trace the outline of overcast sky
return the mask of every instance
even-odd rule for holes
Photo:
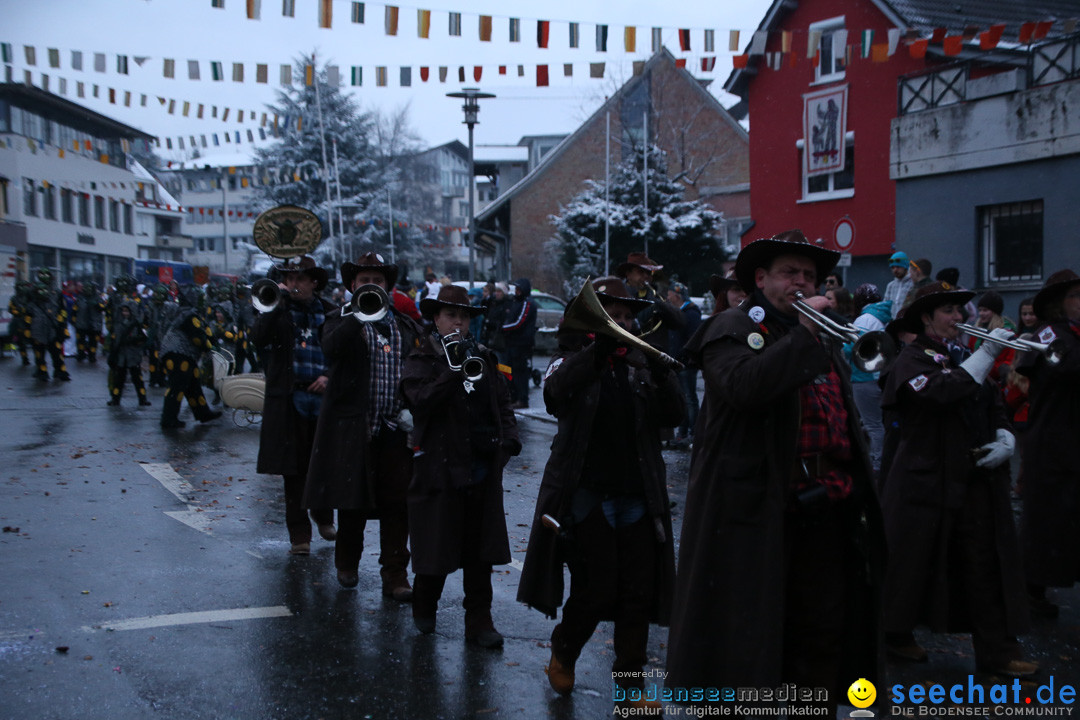
[[[365,3],[365,23],[353,24],[350,0],[333,0],[333,28],[318,27],[318,0],[295,0],[295,18],[282,17],[282,0],[261,0],[261,20],[247,20],[245,0],[224,0],[225,9],[212,8],[210,0],[0,0],[0,41],[13,44],[16,81],[30,68],[38,85],[43,71],[51,76],[50,90],[57,93],[57,79],[68,78],[68,98],[156,136],[198,135],[252,127],[235,121],[237,109],[261,111],[274,100],[280,66],[313,51],[341,68],[342,82],[364,108],[391,111],[408,105],[411,124],[429,146],[467,137],[460,100],[445,98],[445,93],[475,86],[498,97],[482,102],[475,138],[477,144],[515,144],[523,135],[570,133],[631,75],[633,60],[646,60],[650,54],[650,28],[663,27],[663,43],[678,57],[686,57],[696,76],[714,78],[712,89],[726,106],[735,101],[720,89],[732,66],[727,31],[741,29],[741,51],[769,7],[769,0],[620,0],[549,0],[541,4],[507,0],[440,0],[435,4],[399,5],[398,36],[385,35],[385,4]],[[704,29],[715,29],[716,67],[712,73],[700,73]],[[109,105],[107,88],[115,88],[122,104],[123,91],[151,96],[147,107]],[[430,40],[417,38],[417,8],[431,10]],[[549,49],[536,48],[536,20],[551,20]],[[183,101],[208,106],[204,120],[180,117]],[[608,53],[596,53],[596,24],[609,25]],[[624,27],[637,27],[637,53],[629,54],[623,50]],[[479,15],[492,14],[492,41],[479,41]],[[536,64],[548,63],[551,87],[536,87]],[[448,36],[449,12],[461,12],[461,37]],[[691,28],[691,52],[680,53],[677,29]],[[521,18],[521,42],[509,43],[509,17]],[[604,80],[588,78],[589,62],[607,62]],[[269,85],[255,83],[255,63],[269,64]],[[569,22],[580,22],[580,48],[569,48]],[[363,87],[350,88],[350,66],[363,66]],[[375,87],[375,66],[387,66],[389,87]],[[209,107],[232,108],[228,121],[209,118]],[[163,59],[176,59],[176,79],[163,78]],[[188,81],[188,60],[199,60],[201,81]],[[412,66],[412,87],[400,88],[400,67]],[[116,54],[129,55],[129,75],[117,74]],[[226,79],[212,82],[210,61],[221,61]],[[36,47],[37,67],[27,68],[24,45]],[[71,50],[83,51],[83,71],[71,69]],[[94,71],[95,52],[107,53],[105,74]],[[47,48],[60,50],[60,69],[49,68]],[[244,83],[232,81],[232,63],[244,63]],[[87,98],[80,100],[73,95],[76,80],[87,83]],[[174,116],[157,101],[158,96],[177,101]],[[447,83],[438,83],[438,66],[449,67]],[[432,67],[428,83],[420,82],[420,66]],[[101,86],[101,98],[89,98],[91,83]],[[180,153],[161,148],[162,157],[181,160]],[[457,67],[466,66],[467,83],[457,81]],[[563,63],[573,63],[573,78],[563,77]],[[472,81],[473,66],[483,66],[481,81]],[[508,65],[508,75],[499,76],[498,65]],[[525,66],[525,77],[516,77],[519,63]],[[140,67],[134,57],[149,57]]]

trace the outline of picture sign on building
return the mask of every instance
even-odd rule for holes
[[[805,173],[808,177],[841,171],[845,164],[845,145],[848,85],[804,94],[804,111]]]

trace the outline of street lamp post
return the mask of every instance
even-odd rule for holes
[[[473,133],[474,127],[478,122],[477,118],[479,110],[478,100],[484,98],[495,98],[494,94],[481,92],[476,88],[463,88],[462,92],[448,93],[447,97],[462,98],[464,102],[463,108],[465,116],[464,124],[468,127],[469,173],[469,257],[468,278],[470,290],[474,285],[475,245],[476,230],[475,219],[476,213],[475,190],[475,167]]]

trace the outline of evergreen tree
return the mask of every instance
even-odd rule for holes
[[[605,202],[605,184],[601,181],[587,180],[583,191],[576,196],[551,219],[558,233],[548,244],[566,281],[567,296],[575,295],[585,277],[609,274],[630,252],[643,250],[647,245],[649,255],[662,264],[666,275],[676,274],[697,293],[705,292],[709,275],[717,271],[726,256],[712,232],[723,216],[701,201],[683,200],[683,190],[678,178],[668,178],[665,153],[654,145],[649,152],[647,217],[643,198],[645,190],[643,182],[644,152],[639,148],[630,159],[615,168],[610,178],[608,202]],[[610,268],[603,268],[605,221],[608,225]]]

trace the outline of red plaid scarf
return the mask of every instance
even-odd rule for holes
[[[851,458],[851,443],[848,434],[848,416],[841,391],[840,378],[833,368],[828,374],[800,387],[801,420],[796,451],[801,459],[822,453],[835,463],[841,463]],[[805,489],[816,483],[824,486],[830,499],[837,500],[847,497],[852,489],[853,481],[850,474],[841,470],[831,470],[822,476],[802,479],[796,483],[796,492]]]

